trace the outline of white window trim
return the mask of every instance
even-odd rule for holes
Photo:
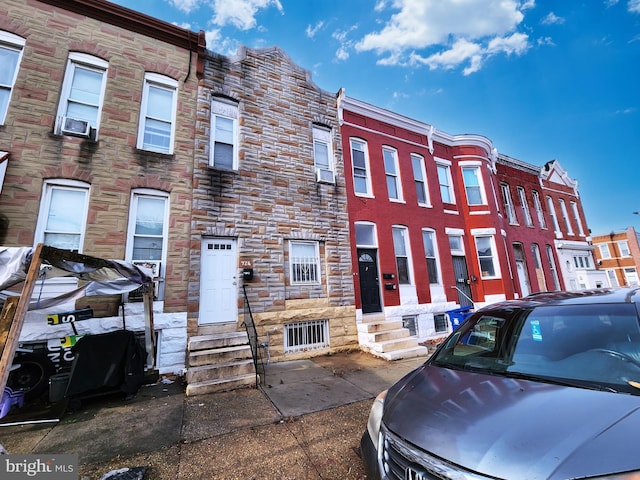
[[[4,125],[11,101],[22,58],[26,41],[27,40],[9,32],[4,31],[0,31],[0,46],[18,51],[18,58],[16,63],[14,75],[10,84],[3,86],[5,88],[9,90],[9,95],[7,103],[7,110],[3,112],[0,112],[0,125]]]
[[[374,249],[378,248],[377,225],[372,222],[363,221],[359,221],[354,223],[354,237],[356,241],[356,248],[365,248]],[[374,243],[372,244],[365,244],[357,243],[357,236],[355,233],[355,226],[357,225],[368,226],[372,227]]]
[[[475,229],[471,232],[474,238],[474,243],[476,251],[476,259],[478,263],[478,266],[481,277],[484,280],[496,279],[501,278],[501,274],[500,265],[498,259],[498,255],[495,238],[495,229]],[[480,257],[477,245],[477,238],[489,238],[491,245],[492,253],[491,258],[494,270],[494,275],[482,275],[482,268],[480,262]],[[493,233],[489,232],[493,231]]]
[[[422,230],[423,238],[425,233],[430,233],[432,237],[432,241],[433,245],[435,262],[437,270],[437,281],[433,283],[430,283],[430,285],[443,285],[442,276],[442,272],[440,262],[440,258],[438,248],[437,239],[437,235],[435,230],[431,228],[423,228]],[[425,259],[427,258],[425,250]],[[424,243],[424,237],[423,240]]]
[[[75,213],[82,216],[78,253],[82,253],[85,239],[89,206],[90,201],[91,187],[88,183],[75,180],[61,179],[44,180],[43,186],[42,195],[34,238],[34,249],[37,244],[44,242],[44,235],[47,222],[51,199],[50,191],[55,188],[59,188],[73,190],[82,190],[86,192],[86,201],[83,209]]]
[[[519,225],[516,214],[510,190],[510,186],[505,183],[501,183],[501,190],[503,198],[505,213],[508,223],[512,225]]]
[[[73,77],[76,66],[82,66],[93,70],[102,72],[102,79],[100,96],[96,119],[96,125],[91,126],[96,129],[96,136],[93,140],[97,140],[97,134],[99,131],[106,88],[108,68],[108,62],[98,57],[78,52],[70,52],[68,57],[60,99],[59,98],[55,129],[56,134],[62,134],[62,120],[66,115],[67,107],[72,85]]]
[[[166,267],[168,247],[170,208],[169,201],[170,197],[168,193],[162,191],[144,188],[138,188],[132,190],[130,198],[129,209],[129,214],[127,230],[127,237],[125,249],[125,259],[132,262],[141,261],[143,260],[133,260],[133,253],[137,208],[137,202],[139,198],[144,197],[161,198],[165,199],[165,208],[163,220],[163,226],[165,230],[162,240],[162,255],[160,261],[160,270],[156,272],[159,279],[156,292],[157,299],[164,300],[164,282]]]
[[[534,208],[536,212],[540,228],[545,229],[547,228],[546,221],[544,217],[544,213],[541,202],[539,192],[535,190],[532,190],[532,195],[534,202]]]
[[[232,170],[236,171],[239,167],[238,123],[239,113],[239,106],[237,102],[219,97],[213,97],[211,104],[210,131],[210,149],[209,167],[226,170],[228,169],[219,165],[215,165],[214,160],[215,142],[216,144],[215,131],[215,117],[221,117],[231,120],[233,124],[233,130],[232,134],[233,140],[233,147]]]
[[[567,233],[568,235],[572,235],[574,234],[568,213],[568,211],[564,199],[559,199],[559,201],[564,222],[567,229]]]
[[[303,286],[308,285],[317,285],[321,284],[322,280],[320,252],[318,241],[289,240],[289,276],[291,285],[299,285]],[[299,244],[313,245],[315,249],[314,256],[315,254],[315,260],[317,276],[316,281],[294,281],[294,274],[293,270],[294,262],[292,261],[293,257],[293,245],[301,245]]]
[[[331,129],[328,127],[317,126],[313,126],[313,141],[314,163],[314,167],[316,172],[319,170],[326,170],[318,166],[315,158],[315,144],[320,143],[326,145],[327,149],[327,154],[328,170],[335,173],[335,167],[334,162],[332,134]]]
[[[634,267],[625,267],[623,270],[625,281],[628,286],[636,286],[640,285],[640,278],[637,269]]]
[[[414,285],[414,279],[415,277],[413,269],[413,264],[411,252],[411,243],[409,237],[409,230],[407,226],[403,225],[392,225],[392,243],[394,240],[393,233],[395,230],[399,230],[403,231],[403,236],[404,248],[406,253],[407,263],[407,267],[408,283],[400,283],[399,275],[398,271],[398,285],[402,286],[403,285]],[[396,264],[396,271],[397,269],[397,261],[398,255],[395,249],[395,241],[394,244],[394,260]]]
[[[528,203],[526,197],[526,192],[523,186],[517,186],[518,195],[520,200],[522,210],[524,214],[526,226],[531,227],[533,226],[533,223]]]
[[[463,184],[465,191],[465,195],[467,198],[467,204],[470,206],[484,206],[488,205],[487,198],[483,178],[482,167],[481,169],[482,163],[481,162],[473,161],[462,161],[457,164],[461,169]],[[468,169],[472,168],[477,171],[478,185],[479,190],[481,199],[481,203],[475,204],[469,203],[469,199],[467,193],[467,186],[464,180],[464,169]]]
[[[601,258],[604,260],[605,259],[611,259],[612,257],[610,249],[608,244],[606,243],[602,243],[597,245],[599,249]]]
[[[146,72],[144,76],[143,88],[138,129],[138,135],[137,148],[141,150],[150,151],[170,155],[174,154],[175,142],[176,116],[177,108],[178,86],[178,81],[170,77],[156,73]],[[147,114],[147,105],[150,85],[173,91],[172,103],[170,139],[168,151],[163,151],[162,149],[144,145],[144,137]]]
[[[573,201],[570,202],[570,203],[573,214],[578,227],[578,230],[579,236],[584,237],[585,235],[580,215],[577,207],[577,203]]]
[[[562,233],[560,229],[559,222],[553,201],[552,196],[547,196],[547,201],[549,212],[551,217],[556,237],[562,238]]]
[[[371,171],[370,164],[368,143],[364,140],[358,137],[350,137],[350,149],[352,168],[352,175],[354,186],[354,195],[358,196],[374,198],[372,187],[371,178]],[[355,184],[355,166],[353,160],[353,150],[354,152],[353,141],[362,144],[363,148],[366,173],[365,179],[366,189],[367,191],[364,193],[356,191]]]
[[[383,155],[383,163],[385,174],[385,185],[387,185],[387,193],[389,201],[403,203],[404,199],[401,177],[399,165],[399,160],[398,151],[394,148],[386,145],[382,147]],[[384,160],[384,151],[391,153],[393,156],[394,166],[395,172],[391,175],[387,172],[386,167]],[[397,198],[392,198],[388,189],[387,179],[389,176],[393,177],[395,181],[397,193]]]
[[[414,159],[418,160],[419,166],[421,172],[422,178],[422,183],[424,191],[425,198],[425,202],[422,203],[418,200],[418,206],[428,207],[432,207],[426,172],[424,157],[418,154],[413,153],[409,156],[411,157],[412,169],[413,170],[414,163],[413,161]],[[415,171],[413,171],[414,183],[418,182],[415,177]]]
[[[618,249],[620,253],[621,258],[622,257],[630,257],[631,255],[628,242],[627,240],[622,240],[617,242]],[[624,250],[626,250],[626,254],[623,250],[622,245],[624,245]]]
[[[436,165],[436,173],[438,181],[439,191],[442,202],[451,205],[451,204],[456,205],[456,200],[455,193],[453,185],[453,179],[451,169],[452,164],[450,161],[436,157],[434,158]],[[439,170],[438,167],[444,167],[446,172],[448,185],[447,185],[450,197],[451,202],[445,202],[442,196],[442,188],[444,185],[440,183],[440,177],[438,173]]]
[[[608,280],[610,285],[610,287],[617,287],[619,286],[619,282],[616,273],[617,272],[613,269],[607,269],[606,271]]]

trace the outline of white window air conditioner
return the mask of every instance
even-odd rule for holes
[[[316,181],[320,183],[335,184],[335,176],[333,171],[331,170],[321,169],[317,169],[316,172]]]
[[[88,121],[84,120],[76,119],[69,117],[62,117],[61,124],[61,133],[65,135],[77,136],[78,137],[88,138],[95,141],[97,132],[95,128],[92,127]]]

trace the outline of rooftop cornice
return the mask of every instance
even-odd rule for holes
[[[78,14],[134,32],[204,55],[204,50],[206,46],[205,36],[203,30],[197,33],[125,7],[120,6],[105,0],[39,0],[40,2]]]
[[[493,150],[493,145],[490,139],[482,135],[474,134],[460,134],[452,135],[439,130],[430,124],[416,120],[345,95],[340,95],[340,109],[348,110],[354,113],[373,118],[380,121],[406,129],[410,131],[427,135],[430,140],[435,141],[448,146],[477,146],[485,149],[489,156]]]

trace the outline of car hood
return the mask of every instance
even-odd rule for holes
[[[392,432],[423,450],[466,469],[497,478],[563,479],[626,471],[640,470],[640,458],[637,454],[637,441],[640,424],[640,396],[589,390],[425,365],[403,379],[389,390],[385,403],[383,422]]]

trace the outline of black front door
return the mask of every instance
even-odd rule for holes
[[[454,273],[456,281],[456,286],[458,294],[458,302],[461,307],[473,306],[472,296],[466,260],[465,256],[452,256]]]
[[[374,249],[358,249],[358,257],[359,279],[362,308],[362,313],[382,312],[381,306],[379,282],[377,264],[377,251]]]

